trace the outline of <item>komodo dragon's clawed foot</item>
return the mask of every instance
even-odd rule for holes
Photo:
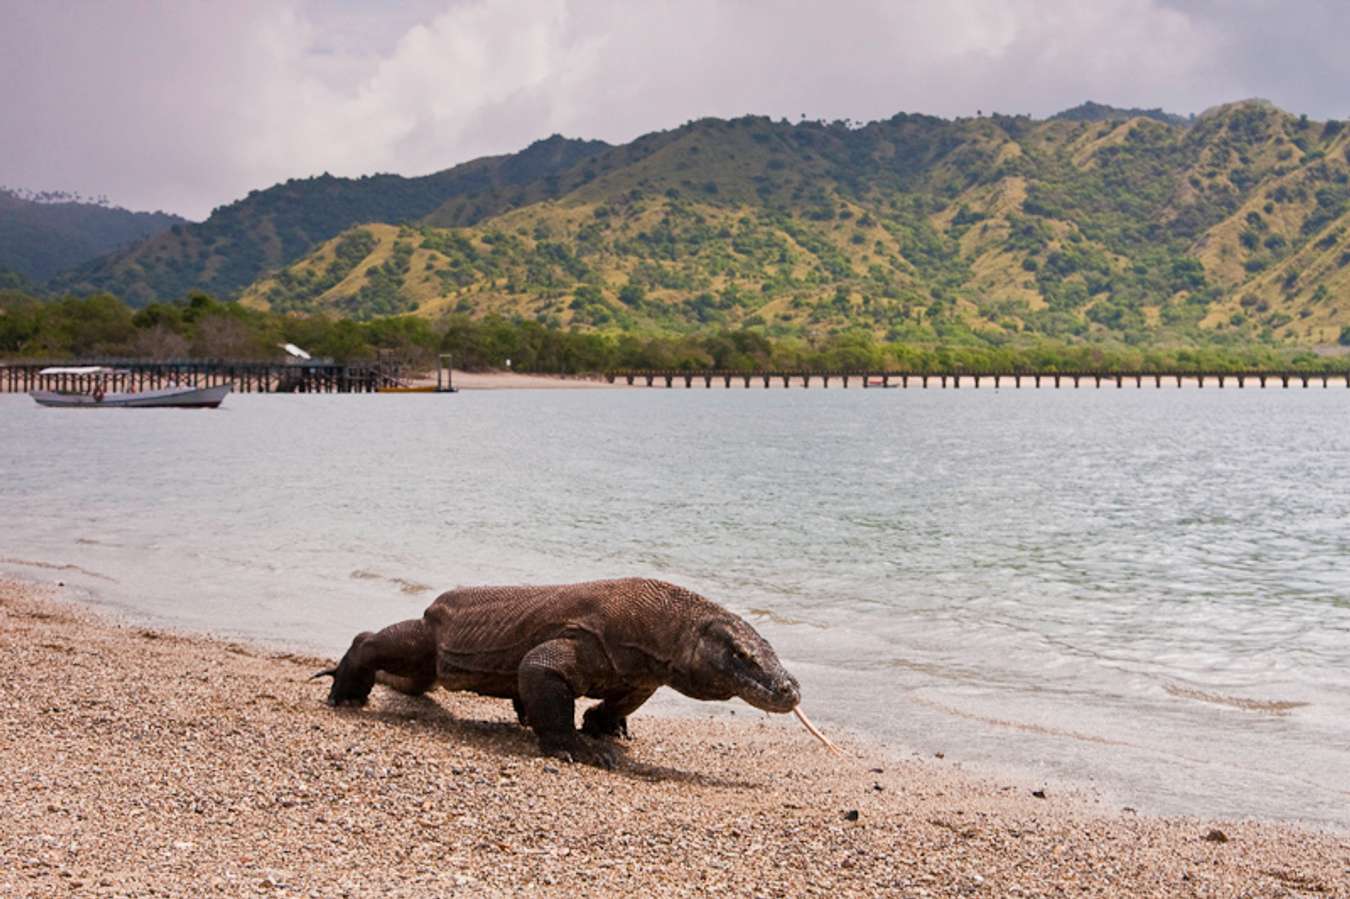
[[[564,736],[540,736],[540,747],[543,754],[566,761],[591,765],[606,769],[615,769],[621,756],[614,746],[599,742],[594,742],[576,734]]]
[[[626,717],[615,716],[606,712],[601,705],[588,708],[583,715],[582,733],[588,736],[598,738],[619,738],[627,740],[632,738],[628,728]]]

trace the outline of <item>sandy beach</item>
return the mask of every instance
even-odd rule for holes
[[[324,685],[306,680],[326,660],[120,622],[63,599],[59,587],[0,581],[0,670],[8,700],[0,711],[0,797],[0,896],[291,895],[304,896],[565,894],[655,894],[989,896],[1350,896],[1350,836],[1273,823],[1148,818],[1055,788],[991,780],[964,773],[955,758],[894,758],[867,744],[844,741],[844,761],[830,756],[792,721],[746,710],[741,718],[674,719],[638,714],[621,768],[609,772],[540,758],[506,703],[441,692],[417,701],[377,688],[368,709],[336,712],[323,706]]]

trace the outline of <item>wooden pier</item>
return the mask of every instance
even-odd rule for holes
[[[281,363],[191,360],[155,361],[112,359],[74,361],[22,361],[0,362],[0,392],[24,392],[35,390],[90,392],[99,384],[108,393],[159,389],[176,385],[202,387],[230,384],[237,393],[373,393],[383,387],[398,383],[397,374],[380,365],[343,365],[331,363]],[[114,371],[96,375],[60,374],[41,374],[48,367],[80,367],[101,365]]]
[[[631,386],[675,388],[832,387],[871,389],[1021,388],[1144,387],[1271,387],[1350,386],[1350,376],[1343,372],[1275,371],[989,371],[949,372],[876,370],[787,371],[671,370],[618,370],[604,374],[609,383],[624,382]],[[91,392],[97,384],[109,393],[157,389],[176,385],[202,387],[229,384],[240,393],[363,393],[408,391],[454,392],[452,381],[439,370],[436,387],[408,388],[397,369],[381,363],[350,365],[320,362],[280,363],[213,360],[152,361],[115,359],[0,362],[0,393],[39,390]],[[114,372],[96,375],[42,374],[44,368],[102,366]]]
[[[1320,385],[1323,389],[1334,384],[1350,387],[1350,375],[1341,372],[1269,371],[1141,371],[1117,372],[1085,371],[1044,372],[1008,371],[937,372],[914,371],[817,371],[623,370],[606,373],[609,383],[623,381],[631,386],[692,388],[697,385],[707,388],[793,387],[810,388],[814,382],[827,389],[832,381],[844,388],[855,386],[865,389],[910,388],[1010,387],[1017,389],[1024,387],[1102,387],[1104,383],[1119,388],[1129,385],[1136,388],[1193,385],[1197,387],[1280,387]]]

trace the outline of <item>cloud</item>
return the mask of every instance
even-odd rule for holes
[[[1045,115],[1087,99],[1188,111],[1255,94],[1317,117],[1347,114],[1341,88],[1350,73],[1338,41],[1350,25],[1350,9],[1334,2],[1301,4],[1295,16],[1282,4],[1204,0],[950,0],[942,4],[857,0],[822,4],[797,0],[420,0],[394,5],[338,0],[242,1],[226,4],[70,3],[14,0],[0,39],[0,108],[10,143],[0,161],[0,184],[107,194],[126,205],[204,215],[212,206],[289,177],[393,171],[410,174],[434,171],[483,154],[509,152],[551,132],[621,141],[694,118],[752,113],[866,120],[908,110],[948,116],[994,111]]]

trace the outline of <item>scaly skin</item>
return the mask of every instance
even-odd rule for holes
[[[438,686],[512,700],[520,722],[534,730],[545,755],[610,767],[617,761],[613,745],[599,738],[627,737],[627,718],[662,685],[699,700],[724,700],[739,696],[754,707],[773,712],[790,712],[801,698],[797,681],[783,668],[772,648],[747,622],[708,599],[669,583],[640,579],[623,579],[567,585],[459,588],[440,595],[419,619],[406,620],[374,633],[360,633],[337,666],[320,674],[333,676],[329,705],[363,705],[376,681],[413,696]],[[581,696],[602,700],[584,712],[582,730],[575,729],[575,700]]]

